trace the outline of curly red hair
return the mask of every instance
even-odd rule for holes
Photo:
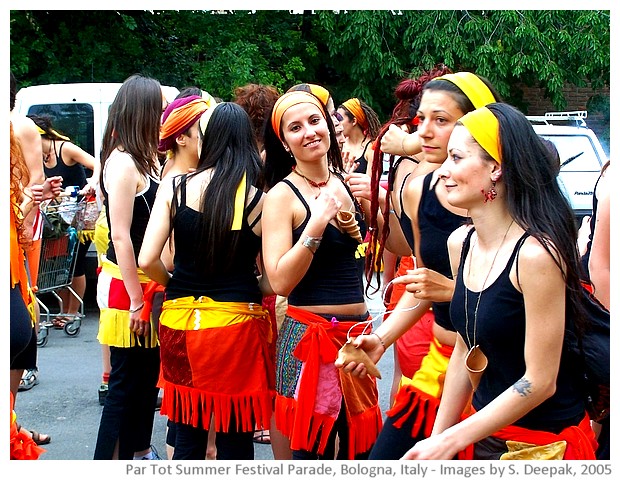
[[[264,123],[276,101],[280,96],[277,89],[273,86],[257,84],[248,84],[234,89],[234,103],[238,104],[247,112],[250,117],[255,135],[258,142],[262,145],[263,129]]]
[[[23,192],[23,187],[29,183],[30,179],[29,171],[24,159],[19,139],[15,136],[12,123],[10,123],[10,165],[11,169],[10,180],[10,197],[11,207],[17,211],[20,211],[20,202]],[[16,222],[18,240],[20,244],[28,244],[25,233],[25,227],[23,223],[23,215],[18,215]]]

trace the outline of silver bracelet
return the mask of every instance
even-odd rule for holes
[[[307,248],[314,254],[319,247],[322,239],[322,237],[318,237],[306,236],[306,237],[302,243],[303,246]]]
[[[142,304],[138,307],[134,309],[129,308],[129,312],[133,314],[134,313],[135,313],[139,311],[144,307],[144,303]]]

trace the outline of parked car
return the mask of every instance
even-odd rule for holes
[[[587,111],[574,111],[572,112],[549,112],[542,116],[527,116],[534,129],[540,136],[553,142],[558,151],[560,158],[560,166],[559,181],[579,221],[585,215],[592,215],[593,190],[602,166],[606,163],[607,157],[595,133],[586,125]]]

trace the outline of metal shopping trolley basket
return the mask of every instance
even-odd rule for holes
[[[80,330],[83,313],[83,302],[79,295],[71,288],[79,244],[79,234],[83,226],[86,202],[63,197],[59,200],[52,201],[41,206],[44,225],[36,294],[37,301],[42,311],[40,316],[39,331],[37,338],[37,345],[41,347],[46,346],[49,335],[49,331],[54,325],[53,319],[60,317],[69,319],[62,329],[69,336],[76,336]],[[69,314],[65,312],[62,298],[57,292],[64,288],[79,301],[79,311],[75,314]],[[45,294],[51,294],[58,302],[58,313],[52,313],[41,297]]]

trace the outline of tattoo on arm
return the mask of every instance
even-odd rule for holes
[[[532,390],[531,385],[531,383],[524,377],[523,377],[517,381],[513,386],[513,389],[523,397],[524,397],[530,394]]]

